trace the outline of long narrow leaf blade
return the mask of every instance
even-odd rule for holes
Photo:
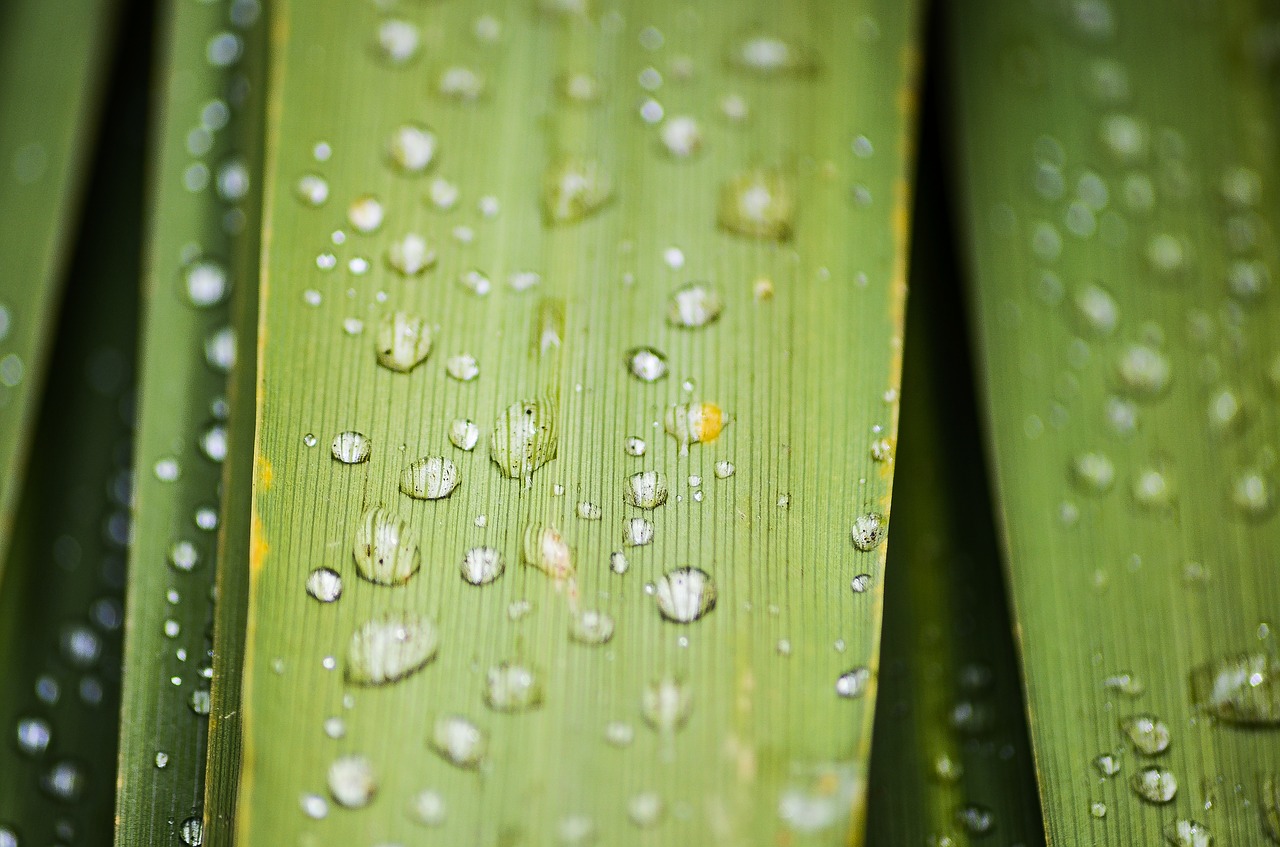
[[[667,1],[598,12],[570,2],[507,2],[480,16],[464,5],[398,7],[399,24],[373,9],[283,2],[276,20],[261,319],[258,431],[238,842],[245,847],[298,841],[620,843],[647,827],[658,842],[861,841],[890,470],[876,442],[895,437],[915,60],[915,4],[879,3],[859,15],[834,2],[692,10]],[[409,176],[424,149],[422,129],[398,132],[407,123],[425,124],[438,142],[433,173]],[[451,422],[470,418],[481,430],[474,452],[450,443]],[[647,470],[665,475],[666,505],[642,477],[624,500],[629,477]],[[432,355],[421,365],[418,316],[438,328]],[[641,344],[661,350],[670,373],[658,379],[654,357],[627,355]],[[407,234],[420,233],[437,255],[434,268],[417,268],[426,253]],[[446,458],[462,480],[448,498],[428,499],[449,488]],[[361,554],[360,526],[371,526],[377,549]],[[874,588],[856,595],[849,582],[868,572]],[[408,542],[422,543],[418,571]]]

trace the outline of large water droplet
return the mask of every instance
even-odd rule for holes
[[[342,580],[337,571],[324,567],[313,570],[306,579],[306,590],[309,595],[321,603],[332,603],[340,598],[342,591]]]
[[[420,551],[417,543],[413,538],[408,523],[380,505],[363,513],[357,528],[353,549],[353,555],[360,577],[381,585],[397,585],[406,582],[420,568]]]
[[[339,756],[331,764],[328,771],[328,785],[332,798],[341,806],[352,809],[363,808],[373,800],[377,790],[377,780],[372,764],[366,756],[358,754]]]
[[[535,672],[527,666],[517,663],[503,663],[489,668],[486,678],[485,701],[488,706],[500,712],[516,712],[535,708],[541,705],[543,697],[542,686]]]
[[[572,576],[574,572],[572,550],[557,529],[547,526],[528,525],[523,532],[522,545],[524,561],[555,579],[566,579]]]
[[[198,817],[192,816],[184,820],[179,828],[179,838],[186,847],[199,847],[203,844],[204,832],[202,819]]]
[[[1196,667],[1191,671],[1190,684],[1193,704],[1222,720],[1235,724],[1257,726],[1280,726],[1280,660],[1266,653],[1253,653],[1225,657]]]
[[[669,572],[657,581],[655,597],[659,611],[665,619],[680,623],[688,623],[698,620],[714,608],[716,601],[716,588],[709,574],[697,568],[683,567]]]
[[[353,633],[347,652],[346,677],[349,684],[381,686],[402,679],[421,669],[435,657],[439,643],[439,634],[436,624],[430,617],[407,612],[391,612],[369,621]]]
[[[1153,767],[1148,767],[1134,773],[1130,780],[1130,786],[1134,793],[1146,802],[1159,805],[1171,802],[1177,793],[1178,786],[1176,778],[1171,771],[1163,768]]]
[[[446,373],[452,378],[461,382],[470,382],[479,376],[480,370],[476,358],[468,352],[448,357],[446,361]]]
[[[675,439],[680,449],[680,455],[687,455],[689,445],[699,443],[709,443],[715,441],[729,421],[728,417],[719,406],[713,403],[699,402],[688,404],[680,404],[669,407],[664,417],[665,431]]]
[[[368,437],[360,432],[352,431],[344,431],[335,436],[331,445],[331,451],[333,458],[341,462],[349,464],[363,463],[369,459],[371,451],[371,443]]]
[[[408,464],[402,471],[400,479],[400,490],[405,494],[416,499],[431,500],[443,499],[451,495],[461,481],[456,465],[448,458],[437,456],[429,456]]]
[[[393,371],[407,373],[427,359],[431,351],[433,342],[433,331],[422,317],[411,315],[400,310],[384,316],[379,322],[376,340],[377,363]]]
[[[556,456],[558,441],[558,430],[554,408],[546,401],[527,400],[511,405],[496,419],[491,437],[490,456],[502,471],[511,478],[524,479],[527,485],[531,484],[532,474]]]
[[[851,538],[854,545],[860,551],[869,551],[882,544],[885,534],[885,521],[883,516],[877,513],[870,512],[857,517],[851,529]]]
[[[1124,719],[1121,723],[1121,727],[1128,737],[1136,750],[1147,755],[1156,755],[1165,751],[1170,743],[1170,733],[1167,725],[1152,714],[1138,714]]]
[[[432,749],[444,759],[458,767],[468,769],[478,768],[487,753],[488,739],[487,734],[475,724],[466,718],[458,715],[442,715],[435,720],[429,742]]]
[[[789,239],[793,232],[796,202],[794,189],[789,180],[782,172],[770,169],[754,169],[737,174],[722,186],[717,210],[719,226],[732,233],[753,238],[781,241]]]
[[[497,549],[485,546],[480,546],[469,549],[464,556],[461,566],[461,574],[464,581],[476,586],[485,585],[495,580],[502,575],[505,570],[505,563],[501,554]]]
[[[670,295],[667,311],[667,320],[672,326],[689,329],[702,328],[716,321],[723,310],[723,300],[718,290],[707,283],[699,282],[692,282],[676,288]]]
[[[667,480],[665,474],[654,471],[646,471],[631,475],[627,479],[624,486],[624,502],[630,506],[646,509],[653,509],[667,502],[669,494]]]
[[[1213,840],[1212,834],[1205,825],[1193,820],[1185,819],[1179,819],[1169,823],[1164,827],[1163,832],[1166,841],[1174,847],[1211,847]]]
[[[597,212],[607,204],[612,196],[611,180],[599,162],[593,159],[565,158],[554,163],[544,174],[542,189],[542,204],[544,221],[551,226],[577,222]]]

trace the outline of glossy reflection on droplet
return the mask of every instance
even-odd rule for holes
[[[1157,767],[1147,767],[1134,773],[1130,779],[1131,790],[1140,798],[1149,803],[1159,805],[1171,802],[1176,795],[1178,788],[1178,782],[1171,770]]]
[[[368,581],[381,585],[398,585],[407,581],[420,568],[420,551],[408,523],[384,507],[379,506],[368,510],[362,515],[357,526],[353,548],[353,556],[359,575]]]
[[[555,411],[549,402],[529,400],[513,404],[505,409],[495,422],[491,436],[490,457],[508,477],[525,480],[526,485],[530,484],[533,473],[556,457],[558,442],[558,430]]]
[[[306,583],[306,590],[309,596],[322,603],[331,603],[336,601],[340,598],[342,591],[342,580],[337,571],[322,567],[314,570],[309,574]]]
[[[331,452],[334,459],[342,463],[351,464],[362,463],[368,461],[371,451],[371,443],[368,437],[358,431],[344,431],[335,436],[331,445]]]
[[[435,658],[439,644],[439,632],[433,619],[427,616],[406,612],[390,612],[368,621],[353,633],[348,647],[346,663],[346,679],[349,684],[375,686],[391,683],[415,673]]]
[[[377,791],[377,779],[371,762],[365,755],[351,754],[338,757],[331,764],[328,770],[328,784],[331,796],[341,806],[352,809],[363,808],[371,803]]]
[[[626,479],[623,492],[624,501],[627,505],[644,509],[653,509],[666,503],[669,495],[667,480],[665,474],[655,471],[644,471],[630,476]]]
[[[376,340],[377,361],[384,367],[396,372],[407,373],[426,360],[432,349],[434,333],[422,317],[398,311],[384,316],[379,322]]]
[[[714,322],[720,317],[724,307],[724,301],[718,290],[707,283],[699,282],[691,282],[677,288],[670,294],[667,310],[667,320],[670,325],[680,328],[693,329],[705,327]]]
[[[400,490],[405,494],[416,499],[425,500],[437,500],[449,497],[461,482],[457,467],[450,459],[439,456],[428,456],[411,463],[402,470],[400,478]]]
[[[473,450],[478,443],[480,432],[478,425],[470,419],[455,419],[450,424],[448,435],[450,442],[458,449],[469,452]]]
[[[1153,715],[1143,713],[1131,716],[1122,720],[1121,727],[1137,751],[1147,755],[1158,755],[1168,749],[1170,742],[1170,733],[1167,725]]]
[[[668,366],[665,354],[655,348],[646,346],[633,348],[627,351],[625,355],[625,362],[631,375],[642,382],[649,383],[657,382],[668,374]]]
[[[502,575],[505,570],[505,562],[499,550],[495,548],[484,546],[470,548],[466,553],[461,564],[461,574],[464,581],[477,586],[489,584]]]
[[[689,445],[714,442],[730,420],[718,404],[704,402],[687,404],[680,404],[669,407],[664,417],[665,431],[673,437],[679,446],[680,455],[687,455]]]
[[[656,582],[655,600],[661,615],[667,620],[679,623],[690,623],[704,616],[715,607],[717,596],[716,587],[709,574],[699,568],[684,567],[670,571]]]
[[[788,177],[778,170],[758,168],[739,173],[727,181],[721,188],[717,211],[717,220],[720,227],[728,232],[743,236],[765,240],[784,241],[792,237],[796,212],[795,190]]]
[[[883,542],[885,535],[885,520],[882,515],[872,512],[868,512],[856,518],[850,532],[852,542],[857,549],[864,552],[874,549]]]

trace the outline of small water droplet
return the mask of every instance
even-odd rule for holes
[[[1094,758],[1093,763],[1095,767],[1103,777],[1114,777],[1121,769],[1121,761],[1118,756],[1110,753],[1103,753]]]
[[[1096,819],[1102,819],[1106,817],[1108,809],[1105,803],[1099,801],[1095,801],[1090,804],[1090,815]]]
[[[863,593],[868,589],[871,579],[869,574],[861,574],[851,579],[851,587],[854,593],[859,594]]]
[[[989,808],[975,804],[968,804],[957,810],[956,817],[958,823],[971,835],[979,836],[989,834],[995,826],[995,815]]]
[[[877,513],[870,512],[860,516],[855,520],[851,530],[851,538],[854,545],[860,551],[869,551],[877,547],[883,542],[885,535],[885,522],[883,516]]]
[[[311,207],[318,207],[323,205],[329,197],[329,186],[326,180],[318,174],[309,173],[301,176],[295,186],[295,196],[304,204]]]
[[[481,73],[470,67],[456,65],[445,68],[440,74],[437,85],[437,91],[443,97],[460,102],[468,103],[476,101],[484,94],[486,87],[486,80]]]
[[[438,138],[432,130],[422,124],[411,123],[400,126],[394,130],[387,143],[387,153],[392,164],[399,170],[405,173],[414,174],[423,173],[432,163],[438,150]]]
[[[1233,481],[1231,491],[1231,500],[1239,512],[1247,518],[1256,520],[1266,517],[1272,512],[1274,504],[1273,486],[1269,479],[1259,470],[1249,469],[1237,475]]]
[[[612,638],[614,631],[614,622],[612,617],[606,613],[598,610],[585,610],[573,616],[570,629],[570,637],[575,641],[582,644],[593,646],[605,644]]]
[[[738,71],[764,77],[774,77],[791,75],[800,76],[811,74],[817,70],[818,64],[816,56],[808,46],[786,40],[774,34],[754,32],[738,39],[731,47],[729,54],[730,65]]]
[[[704,327],[716,321],[723,310],[723,300],[718,290],[706,283],[692,282],[676,288],[670,295],[667,312],[667,320],[672,326],[691,329]]]
[[[413,821],[425,826],[436,827],[441,825],[445,822],[447,810],[445,801],[442,795],[436,791],[427,789],[418,792],[410,797],[407,807],[407,815]]]
[[[554,579],[566,579],[572,576],[574,572],[571,549],[558,530],[553,527],[540,527],[536,525],[529,525],[524,530],[522,547],[524,562],[535,567]]]
[[[371,451],[371,443],[368,437],[358,431],[344,431],[335,436],[331,444],[331,452],[334,459],[340,462],[348,464],[356,464],[368,461]]]
[[[602,517],[602,510],[599,505],[586,501],[582,501],[577,504],[576,512],[579,517],[585,520],[600,520]]]
[[[866,691],[871,680],[871,671],[865,667],[857,667],[846,672],[839,677],[835,684],[835,691],[839,697],[849,699],[861,698]]]
[[[632,547],[649,545],[654,537],[654,525],[646,519],[637,517],[624,520],[623,542]]]
[[[420,568],[420,551],[407,522],[385,508],[380,506],[367,510],[361,517],[356,531],[352,554],[360,576],[369,581],[381,585],[397,585],[406,582]]]
[[[33,758],[41,756],[46,752],[52,740],[52,729],[49,723],[41,718],[28,717],[19,720],[16,727],[17,746],[19,751],[25,755]]]
[[[541,705],[543,697],[542,686],[535,672],[527,666],[517,663],[503,663],[489,668],[486,677],[485,702],[492,709],[502,712],[515,712],[529,710]]]
[[[665,474],[654,471],[645,471],[629,476],[625,482],[623,496],[626,504],[634,507],[651,510],[666,503],[669,495],[667,480]]]
[[[680,404],[669,407],[664,417],[665,431],[675,439],[680,449],[680,455],[687,455],[689,446],[698,443],[709,443],[716,440],[725,426],[729,423],[729,418],[717,404],[705,402]]]
[[[629,436],[624,443],[624,449],[627,454],[634,457],[639,457],[645,454],[647,447],[646,442],[641,438],[634,436]]]
[[[446,372],[452,378],[461,382],[471,382],[479,376],[480,370],[476,358],[468,353],[457,354],[446,359]]]
[[[438,259],[437,252],[422,235],[409,233],[391,242],[387,249],[386,260],[388,265],[404,277],[415,276],[434,266]]]
[[[322,797],[316,794],[304,793],[299,798],[300,807],[305,815],[314,820],[324,819],[328,813],[328,802]]]
[[[457,715],[442,715],[435,720],[430,738],[430,746],[441,757],[455,766],[466,769],[475,769],[481,764],[487,752],[488,736],[481,728],[467,718]]]
[[[442,177],[435,177],[430,183],[428,189],[428,198],[433,205],[441,211],[447,211],[451,209],[457,204],[460,194],[460,190],[456,184]]]
[[[1152,399],[1160,396],[1166,391],[1171,380],[1171,366],[1165,355],[1155,348],[1145,344],[1130,344],[1122,350],[1116,364],[1116,371],[1121,391],[1136,399]]]
[[[398,311],[384,316],[379,323],[376,341],[377,360],[380,365],[396,372],[407,373],[427,359],[432,349],[434,332],[421,317]]]
[[[593,159],[565,158],[557,161],[544,174],[542,186],[542,206],[544,221],[549,225],[561,225],[580,221],[601,210],[612,198],[612,181],[601,164]]]
[[[336,758],[331,764],[328,771],[328,785],[332,798],[341,806],[353,809],[363,808],[372,801],[377,790],[377,782],[373,767],[368,758],[359,754],[351,754]]]
[[[377,686],[400,680],[420,670],[436,656],[439,643],[439,634],[434,620],[427,616],[404,612],[391,612],[368,621],[353,633],[348,647],[345,673],[348,684]]]
[[[714,467],[715,476],[719,479],[727,479],[733,476],[736,471],[736,467],[732,462],[725,460],[721,460],[716,463]]]
[[[508,285],[514,292],[525,292],[541,283],[541,275],[532,271],[514,271],[507,278]]]
[[[599,101],[603,93],[603,85],[595,75],[584,71],[571,71],[559,75],[556,80],[556,89],[559,95],[567,101],[577,105],[590,105]]]
[[[610,554],[610,565],[611,569],[614,573],[621,574],[626,573],[629,568],[629,562],[625,554],[621,551],[615,551]]]
[[[352,227],[361,233],[373,233],[381,227],[384,219],[384,210],[380,201],[371,195],[366,195],[358,198],[352,202],[348,208],[348,219]]]
[[[1128,737],[1136,750],[1147,755],[1156,755],[1164,752],[1170,744],[1170,733],[1166,724],[1153,715],[1147,714],[1139,714],[1125,718],[1121,723],[1121,727]]]
[[[1178,819],[1165,825],[1163,832],[1166,841],[1174,847],[1211,847],[1213,840],[1212,834],[1204,824],[1188,819]]]
[[[318,440],[315,435],[311,433],[307,433],[303,438],[304,445],[308,447],[316,447]]]
[[[668,375],[668,368],[666,356],[654,347],[635,347],[626,352],[625,362],[629,372],[637,379],[646,383],[654,383]]]
[[[643,829],[651,827],[657,824],[663,815],[664,807],[661,797],[656,792],[646,791],[633,795],[628,801],[627,807],[629,818],[634,825]]]
[[[1163,804],[1171,802],[1177,793],[1178,785],[1176,778],[1170,770],[1156,767],[1147,767],[1134,773],[1130,780],[1130,787],[1136,795],[1148,803],[1157,804]]]
[[[1103,452],[1087,451],[1078,454],[1072,459],[1070,476],[1078,489],[1085,493],[1100,494],[1109,491],[1115,479],[1115,469],[1110,459]]]
[[[780,241],[788,240],[793,232],[796,201],[794,189],[788,178],[779,171],[770,169],[754,169],[737,174],[725,183],[721,189],[717,210],[717,217],[720,227],[733,234],[760,239]]]
[[[697,121],[693,117],[682,115],[668,117],[660,131],[661,141],[668,154],[677,159],[688,159],[697,154],[702,147],[702,133]]]
[[[667,572],[657,583],[655,597],[660,614],[667,620],[679,623],[690,623],[702,617],[715,607],[717,591],[710,575],[698,568],[684,567]]]
[[[181,540],[173,544],[169,551],[169,559],[172,566],[176,569],[183,572],[191,572],[199,562],[199,554],[195,545],[189,541]]]
[[[505,563],[499,550],[491,547],[481,546],[469,549],[464,556],[461,566],[461,574],[464,581],[476,586],[485,585],[492,582],[502,575],[505,570]]]
[[[211,692],[207,689],[193,689],[188,700],[188,705],[192,712],[199,716],[207,716],[210,714],[212,702],[211,697]]]
[[[340,598],[342,591],[342,580],[337,571],[322,567],[311,571],[306,581],[306,590],[309,596],[322,603],[332,603]]]
[[[661,733],[672,733],[684,726],[692,713],[692,696],[687,685],[673,677],[667,676],[646,685],[641,697],[641,709],[644,719],[652,728]]]
[[[230,287],[230,279],[226,269],[222,264],[203,257],[189,264],[183,269],[183,278],[188,298],[193,305],[199,308],[207,308],[222,302],[228,294]]]
[[[614,747],[622,748],[630,745],[634,739],[634,729],[630,724],[618,721],[614,721],[607,724],[604,731],[605,740]]]
[[[404,65],[414,58],[418,52],[420,41],[420,35],[417,25],[405,20],[391,18],[380,22],[377,34],[377,43],[382,56],[392,65]]]
[[[557,456],[558,430],[554,410],[548,402],[527,400],[508,406],[495,422],[491,437],[490,457],[508,477],[525,480],[526,486],[531,485],[532,474]]]
[[[400,490],[405,494],[416,499],[429,500],[436,500],[449,497],[461,482],[456,465],[448,458],[437,456],[429,456],[411,463],[402,470],[400,478]]]

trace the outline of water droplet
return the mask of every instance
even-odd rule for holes
[[[398,311],[384,316],[379,323],[376,341],[377,360],[380,365],[396,372],[407,373],[427,359],[431,351],[434,333],[423,318]]]
[[[483,297],[488,295],[492,289],[492,282],[487,274],[477,269],[468,269],[459,276],[459,284],[477,297]]]
[[[1153,399],[1163,394],[1168,387],[1171,379],[1171,366],[1165,355],[1153,347],[1143,344],[1130,344],[1123,349],[1117,361],[1116,369],[1120,390],[1136,399]]]
[[[461,574],[464,581],[476,586],[485,585],[495,580],[502,575],[505,570],[505,563],[501,554],[496,548],[481,546],[469,549],[464,556],[461,566]]]
[[[1135,117],[1125,114],[1112,114],[1102,118],[1100,130],[1101,139],[1104,145],[1116,159],[1123,163],[1134,163],[1140,161],[1147,155],[1149,143],[1149,133],[1146,125]]]
[[[1121,763],[1120,758],[1116,755],[1108,753],[1103,753],[1094,758],[1093,763],[1095,767],[1103,777],[1109,777],[1115,776],[1121,769]]]
[[[634,739],[634,730],[632,726],[624,722],[615,721],[607,724],[604,731],[605,740],[613,746],[621,748],[630,745]]]
[[[1175,490],[1172,482],[1166,474],[1156,468],[1144,468],[1137,473],[1133,482],[1132,493],[1134,499],[1137,504],[1149,509],[1162,510],[1168,509],[1173,503],[1175,496]]]
[[[446,804],[442,795],[436,791],[428,789],[417,792],[411,796],[406,809],[408,817],[413,821],[425,826],[435,827],[444,824],[446,817]]]
[[[485,701],[488,706],[500,712],[515,712],[529,710],[541,705],[543,697],[542,686],[535,673],[530,667],[516,663],[503,663],[489,668],[485,693]]]
[[[1119,321],[1118,307],[1114,299],[1107,290],[1094,283],[1089,283],[1081,287],[1075,294],[1075,306],[1085,326],[1099,335],[1106,336],[1113,333]]]
[[[311,571],[306,581],[306,592],[313,598],[322,603],[332,603],[340,598],[342,591],[342,580],[338,572],[329,568],[322,567]]]
[[[1227,278],[1228,289],[1233,297],[1246,302],[1257,300],[1270,288],[1270,272],[1263,262],[1256,260],[1238,260],[1231,263],[1228,269]]]
[[[1248,726],[1280,726],[1280,660],[1266,653],[1250,653],[1221,658],[1196,667],[1191,671],[1190,682],[1193,705],[1229,723]]]
[[[474,69],[466,66],[455,65],[445,68],[441,73],[438,80],[437,89],[440,95],[446,98],[462,102],[473,102],[477,100],[485,93],[486,81],[483,75]]]
[[[719,479],[727,479],[733,476],[736,470],[735,466],[732,462],[725,460],[721,460],[716,463],[714,467],[715,476]]]
[[[723,301],[719,292],[708,284],[693,281],[674,290],[670,296],[667,313],[667,321],[674,326],[684,328],[699,328],[707,326],[717,320],[723,309]]]
[[[710,575],[698,568],[682,567],[666,573],[657,583],[655,598],[661,615],[667,620],[679,623],[688,623],[698,620],[714,608],[716,601],[716,589]]]
[[[436,500],[449,497],[460,483],[459,473],[455,464],[448,458],[436,456],[422,458],[409,464],[402,470],[400,480],[400,490],[405,494],[416,499],[429,500]]]
[[[835,683],[835,691],[840,698],[853,699],[862,697],[866,691],[871,680],[871,671],[865,667],[856,667],[842,674]]]
[[[520,292],[526,291],[540,284],[541,280],[540,274],[532,271],[518,271],[510,273],[507,279],[508,285],[513,291]]]
[[[229,276],[224,266],[212,260],[206,258],[197,260],[184,267],[183,278],[188,298],[193,305],[199,308],[207,308],[222,302],[228,294],[230,287]]]
[[[188,705],[192,712],[199,716],[207,716],[210,714],[212,702],[211,697],[211,692],[207,689],[193,689],[188,700]]]
[[[348,648],[345,673],[348,684],[377,686],[397,681],[411,675],[425,666],[437,655],[439,636],[436,624],[430,617],[406,612],[391,612],[370,620],[353,633]]]
[[[179,838],[186,847],[200,847],[203,843],[204,833],[202,820],[198,817],[192,816],[184,820],[179,829]]]
[[[409,233],[391,243],[387,249],[387,264],[394,270],[404,276],[416,276],[437,263],[437,252],[422,235]]]
[[[1163,832],[1166,841],[1175,847],[1211,847],[1213,840],[1212,834],[1206,826],[1193,820],[1185,819],[1179,819],[1169,823],[1164,827]]]
[[[1145,687],[1141,680],[1129,673],[1120,673],[1109,676],[1103,680],[1103,686],[1108,689],[1114,690],[1133,698],[1141,696],[1145,691]]]
[[[377,790],[377,782],[373,767],[367,757],[359,754],[351,754],[336,758],[331,764],[328,771],[328,785],[332,798],[341,806],[352,809],[363,808],[372,801]]]
[[[995,815],[990,809],[976,804],[968,804],[957,810],[956,815],[957,822],[971,835],[980,836],[991,832],[995,824]]]
[[[781,241],[789,239],[793,232],[796,201],[794,189],[788,179],[780,171],[768,169],[752,169],[738,174],[725,183],[721,189],[717,210],[718,223],[725,230],[735,234],[754,238]]]
[[[600,520],[602,517],[602,511],[599,505],[587,501],[583,501],[578,503],[576,511],[579,517],[586,520]]]
[[[1095,801],[1090,804],[1090,815],[1096,819],[1101,819],[1105,818],[1108,810],[1104,802]]]
[[[191,572],[199,562],[199,553],[194,544],[189,541],[181,540],[173,544],[169,551],[169,559],[172,566],[176,569],[183,572]]]
[[[531,485],[532,474],[556,456],[558,440],[556,416],[550,404],[543,401],[526,400],[507,407],[495,422],[491,437],[490,454],[492,459],[508,477],[525,480],[526,486]]]
[[[1130,786],[1134,793],[1145,801],[1154,804],[1163,804],[1171,802],[1177,793],[1178,786],[1176,778],[1171,771],[1163,768],[1153,767],[1148,767],[1133,773],[1130,782]]]
[[[629,546],[645,546],[652,542],[654,535],[654,525],[644,518],[632,518],[624,521],[623,542]]]
[[[861,574],[851,579],[851,587],[854,593],[859,594],[863,593],[868,589],[870,582],[870,575],[866,574]]]
[[[692,697],[687,685],[669,676],[650,683],[644,689],[641,700],[641,711],[646,722],[654,729],[662,733],[671,733],[683,727],[690,717],[692,709]]]
[[[752,33],[734,42],[729,53],[729,64],[738,71],[765,77],[773,77],[789,75],[807,75],[816,71],[818,66],[817,57],[808,46],[788,41],[775,35],[762,33]]]
[[[435,133],[424,125],[411,123],[402,125],[393,132],[387,143],[387,151],[389,159],[396,168],[405,173],[414,174],[423,173],[432,163],[438,150],[438,139]]]
[[[417,572],[420,566],[420,551],[407,522],[385,508],[380,506],[367,510],[361,517],[356,531],[353,549],[353,555],[360,577],[380,585],[396,585],[404,583]]]
[[[698,153],[702,145],[702,133],[696,120],[692,117],[680,115],[669,117],[664,123],[661,129],[661,141],[667,152],[673,157],[680,159],[690,158]]]
[[[480,372],[476,358],[468,353],[464,353],[448,357],[446,361],[446,371],[449,376],[460,382],[469,382],[477,378]]]
[[[1072,460],[1070,476],[1078,489],[1086,493],[1100,494],[1110,490],[1115,478],[1115,469],[1110,459],[1104,454],[1094,451],[1078,453]]]
[[[624,443],[624,449],[627,454],[634,457],[639,457],[645,454],[647,447],[646,442],[641,438],[634,436],[629,436]]]
[[[1121,727],[1128,737],[1136,750],[1147,755],[1157,755],[1165,751],[1170,743],[1170,733],[1166,724],[1153,715],[1147,714],[1139,714],[1124,719],[1121,723]]]
[[[305,446],[310,448],[315,447],[318,442],[318,440],[315,435],[311,433],[307,433],[302,439]]]
[[[543,527],[529,525],[524,529],[522,546],[524,561],[555,579],[566,579],[572,576],[574,572],[571,549],[558,530],[551,526]]]
[[[20,752],[31,757],[38,757],[43,755],[50,745],[52,738],[52,729],[49,723],[44,719],[27,717],[19,720],[16,728],[17,746]]]
[[[1270,481],[1260,470],[1246,470],[1236,476],[1232,483],[1231,498],[1234,505],[1245,517],[1256,520],[1268,516],[1272,511],[1274,504],[1273,486]]]
[[[623,495],[624,501],[627,505],[644,509],[653,509],[666,503],[669,495],[667,480],[665,474],[654,471],[646,471],[630,475],[625,482]]]
[[[304,793],[299,798],[300,807],[305,815],[314,820],[324,819],[327,815],[329,810],[328,803],[324,798],[319,795],[314,794]]]
[[[885,533],[885,522],[883,516],[877,513],[869,512],[855,519],[851,532],[851,538],[855,547],[861,551],[869,551],[880,545],[884,539]]]
[[[575,641],[582,644],[593,646],[605,644],[612,638],[614,631],[614,622],[612,617],[606,613],[598,610],[585,610],[573,616],[570,629],[570,637]]]
[[[62,761],[55,764],[41,776],[40,783],[42,789],[51,796],[64,802],[74,802],[79,799],[85,788],[86,779],[80,767],[73,762]]]
[[[621,551],[615,551],[610,554],[610,565],[611,569],[614,573],[621,574],[625,573],[629,568],[629,562],[625,554]]]
[[[428,189],[428,197],[431,203],[438,209],[442,211],[447,211],[453,208],[459,200],[460,191],[457,185],[442,177],[437,177],[431,180]]]
[[[601,210],[612,199],[612,186],[610,178],[599,162],[593,159],[563,158],[554,163],[544,174],[542,186],[542,206],[544,221],[549,225],[558,225],[578,222]]]
[[[304,204],[313,207],[322,206],[327,200],[329,196],[329,185],[323,177],[317,174],[309,173],[300,177],[295,187],[295,195]]]
[[[651,827],[657,824],[662,818],[664,807],[661,797],[655,792],[646,791],[634,795],[627,801],[628,817],[634,825],[642,829]]]
[[[430,746],[442,758],[460,768],[471,769],[477,768],[483,760],[487,752],[488,740],[487,734],[471,721],[464,717],[456,715],[442,715],[435,720],[430,738]]]
[[[728,417],[717,404],[705,402],[699,402],[688,404],[680,404],[669,407],[665,415],[664,422],[666,432],[674,437],[680,448],[680,455],[687,455],[689,446],[698,443],[709,443],[715,441],[729,421]]]
[[[202,452],[213,462],[221,462],[225,460],[228,448],[227,431],[225,425],[216,422],[203,432],[199,441]]]
[[[371,195],[366,195],[358,198],[352,202],[348,209],[348,219],[353,228],[359,232],[368,234],[377,231],[382,225],[384,218],[384,210],[380,201]]]
[[[626,352],[626,365],[630,373],[637,379],[646,383],[653,383],[667,376],[668,368],[666,356],[660,351],[652,347],[635,347]]]
[[[451,422],[448,434],[450,442],[459,449],[470,452],[478,442],[480,431],[478,425],[470,419],[456,419]]]
[[[411,22],[399,19],[386,19],[379,26],[377,36],[378,46],[383,57],[393,65],[404,65],[414,58],[419,50],[420,34],[417,26]]]
[[[347,464],[356,464],[368,461],[371,451],[371,443],[368,437],[357,431],[344,431],[335,436],[331,445],[331,452],[334,459]]]
[[[559,95],[567,101],[579,105],[589,105],[599,101],[603,93],[603,86],[598,77],[588,72],[582,71],[565,72],[558,76],[556,82],[556,89]]]

